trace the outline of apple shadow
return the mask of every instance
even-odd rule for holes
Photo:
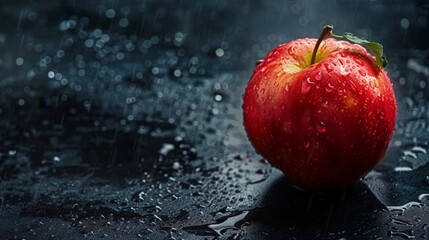
[[[386,208],[363,182],[356,182],[343,189],[322,193],[317,193],[305,192],[292,187],[285,177],[281,176],[274,180],[265,193],[259,208],[250,212],[247,219],[257,226],[258,230],[266,232],[268,235],[260,237],[263,239],[281,239],[287,236],[300,236],[300,239],[311,239],[327,237],[330,238],[333,234],[337,234],[342,237],[346,235],[351,236],[359,232],[364,235],[369,232],[380,230],[384,227]]]

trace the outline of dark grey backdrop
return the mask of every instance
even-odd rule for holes
[[[426,238],[429,230],[428,201],[429,186],[428,143],[429,122],[428,118],[429,40],[428,32],[429,4],[424,1],[239,1],[0,1],[0,237],[8,239],[134,239],[347,239]],[[322,26],[328,23],[334,24],[337,34],[346,31],[383,43],[389,63],[387,70],[396,91],[399,111],[395,134],[385,158],[368,176],[345,189],[324,194],[303,193],[290,187],[285,177],[254,152],[245,135],[241,121],[241,95],[257,60],[277,45],[297,38],[318,36]]]

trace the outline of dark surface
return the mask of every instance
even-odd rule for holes
[[[240,1],[77,1],[0,1],[0,238],[13,239],[215,239],[425,239],[429,235],[429,180],[429,100],[429,57],[428,4],[424,1]],[[387,70],[396,91],[399,111],[395,134],[383,161],[361,181],[341,190],[320,194],[304,193],[291,187],[284,176],[256,154],[247,139],[241,121],[241,95],[254,67],[254,63],[278,44],[302,37],[318,37],[322,25],[333,23],[338,34],[347,31],[383,43],[389,63]]]

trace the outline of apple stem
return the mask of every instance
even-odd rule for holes
[[[320,45],[323,40],[326,36],[333,36],[332,32],[333,28],[333,26],[331,25],[325,25],[323,28],[322,32],[318,39],[314,48],[312,56],[310,65],[315,63],[317,52]]]
[[[325,25],[320,36],[319,37],[317,41],[313,51],[311,60],[310,65],[314,64],[316,60],[316,57],[318,49],[321,43],[326,36],[341,39],[345,39],[353,43],[362,45],[363,46],[369,49],[372,54],[376,57],[376,62],[382,69],[386,68],[387,64],[387,60],[383,55],[383,46],[380,44],[375,42],[371,42],[365,39],[356,36],[350,33],[344,33],[344,35],[337,35],[333,34],[333,26],[331,25]]]

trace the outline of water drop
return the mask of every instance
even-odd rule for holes
[[[314,83],[311,79],[310,77],[307,77],[306,81],[310,84],[314,84]]]
[[[119,60],[123,60],[125,58],[125,54],[123,52],[119,52],[116,54],[116,58]]]
[[[375,82],[373,81],[369,81],[369,84],[372,89],[375,89],[376,87]]]
[[[333,87],[332,83],[328,83],[325,88],[325,91],[329,93],[333,91],[334,89],[334,85]]]
[[[222,96],[218,94],[214,96],[215,101],[219,102],[222,101]]]
[[[18,57],[16,60],[16,65],[20,66],[23,65],[24,61],[25,60],[21,57]]]
[[[270,175],[266,174],[264,176],[260,177],[260,176],[255,178],[251,177],[253,178],[250,178],[248,182],[246,183],[250,185],[254,184],[257,184],[263,182],[268,179],[268,176]]]
[[[404,152],[403,150],[404,157],[408,157],[407,156],[412,158],[417,159],[417,154],[411,151],[407,150],[405,150]]]
[[[15,156],[17,151],[15,150],[9,150],[8,152],[9,156]]]
[[[120,18],[119,24],[122,28],[126,28],[128,26],[129,22],[127,18],[122,18],[121,20]]]
[[[285,89],[286,92],[288,92],[290,87],[289,88],[289,84],[286,84],[284,89]]]
[[[395,167],[394,170],[396,172],[412,171],[413,169],[411,167],[405,166],[397,166],[399,167]]]
[[[424,199],[429,199],[429,194],[421,194],[418,196],[418,200],[421,201]]]
[[[217,57],[221,57],[224,56],[224,50],[221,48],[217,48],[215,51],[215,53]]]
[[[153,67],[151,71],[153,73],[151,74],[157,75],[160,71],[158,67]]]
[[[171,151],[175,149],[175,148],[173,144],[165,143],[161,146],[163,147],[159,150],[159,153],[162,155],[166,155]]]
[[[212,108],[211,113],[214,115],[218,115],[220,112],[218,108]]]
[[[116,13],[114,9],[108,9],[105,13],[106,17],[111,19],[115,17]]]
[[[85,46],[89,48],[93,47],[94,45],[94,40],[92,39],[87,39],[84,43]]]
[[[145,229],[140,230],[139,234],[144,235],[148,235],[154,232],[153,231],[153,230],[149,228]]]
[[[405,29],[409,29],[408,28],[410,24],[409,20],[406,18],[402,18],[400,22],[400,24],[401,28]]]
[[[229,229],[237,229],[239,224],[239,222],[243,221],[249,212],[250,211],[243,211],[243,212],[235,216],[228,217],[225,221],[221,222],[222,223],[208,225],[208,227],[212,229],[217,233],[220,235]]]
[[[359,59],[354,59],[354,60],[358,65],[363,66],[364,66],[364,63]]]
[[[173,73],[175,77],[180,77],[182,74],[181,70],[179,69],[175,69]]]
[[[245,219],[249,212],[250,211],[243,211],[220,219],[220,222],[212,224],[195,226],[184,227],[183,230],[193,234],[206,236],[208,235],[221,236],[228,230],[237,230],[241,228],[245,223]]]
[[[358,71],[361,76],[366,76],[366,72],[364,70],[360,69]]]
[[[424,154],[427,154],[427,150],[420,146],[414,146],[411,150],[416,152],[420,152]]]
[[[292,46],[288,48],[288,52],[290,55],[294,57],[295,55],[295,46]]]
[[[172,169],[176,170],[180,168],[180,163],[178,162],[174,162],[172,166]]]
[[[415,239],[415,235],[414,237],[412,230],[406,230],[402,231],[389,231],[388,233],[390,237],[400,237],[404,239]]]
[[[303,94],[305,94],[309,92],[311,88],[311,84],[309,84],[307,80],[306,81],[302,81],[301,92]]]
[[[322,72],[318,72],[315,77],[316,82],[317,81],[320,81],[322,78]]]
[[[326,128],[326,123],[325,123],[322,121],[320,121],[317,125],[317,131],[320,133],[325,133],[327,129]]]
[[[404,220],[396,218],[392,218],[391,221],[393,224],[402,225],[409,226],[413,225],[412,224]]]
[[[328,73],[333,71],[333,67],[329,64],[328,63],[324,63],[324,65]]]
[[[408,209],[415,206],[416,207],[420,208],[421,206],[421,204],[417,202],[412,201],[412,202],[407,203],[403,205],[397,206],[387,206],[388,210],[391,211],[398,211],[403,212]]]
[[[352,81],[346,81],[349,83],[350,87],[352,90],[352,91],[356,91],[356,86],[354,82]]]
[[[53,79],[55,77],[55,73],[53,71],[49,71],[48,74],[48,78]]]

